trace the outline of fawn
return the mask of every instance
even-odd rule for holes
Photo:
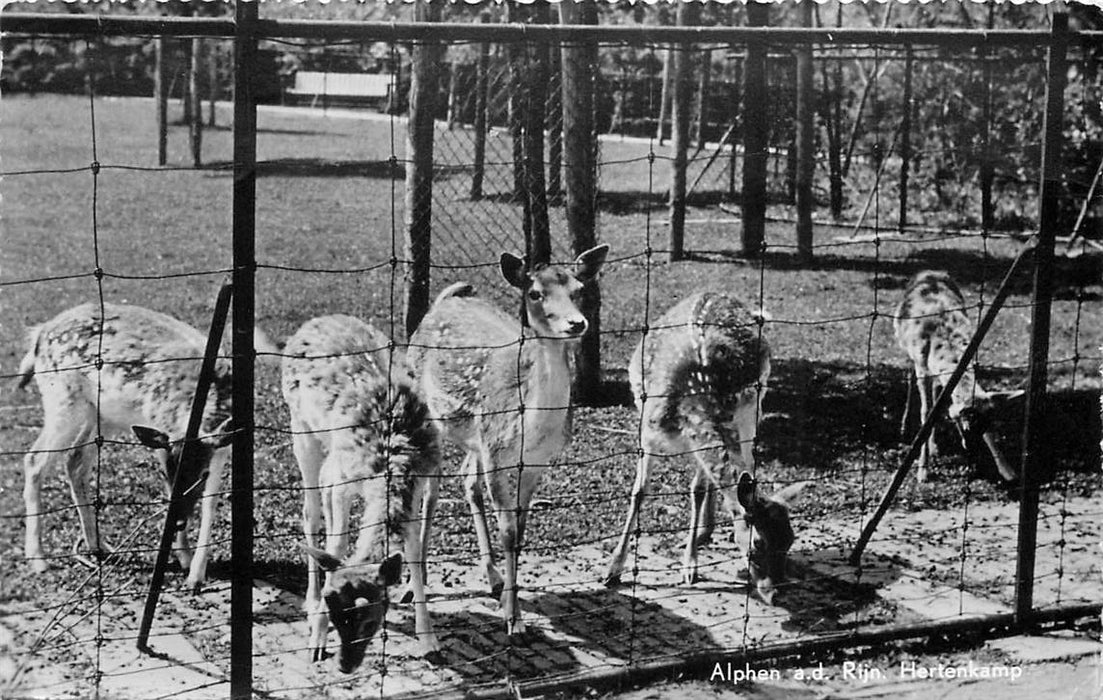
[[[389,601],[387,588],[399,583],[403,554],[409,568],[415,613],[415,632],[423,654],[432,655],[440,649],[429,619],[425,596],[425,561],[430,521],[418,523],[423,499],[437,491],[440,460],[439,434],[399,352],[393,350],[389,339],[367,323],[353,317],[336,315],[310,319],[286,342],[282,364],[282,392],[290,412],[294,452],[302,475],[304,491],[303,526],[307,544],[308,586],[305,605],[310,625],[310,646],[313,662],[324,658],[328,623],[332,621],[340,637],[339,670],[351,673],[363,661],[369,641],[383,623]],[[350,509],[355,496],[362,497],[364,508],[355,549],[348,555]],[[318,547],[324,523],[325,549]],[[326,573],[321,587],[319,569]]]
[[[743,546],[752,583],[763,600],[772,605],[777,583],[784,580],[788,551],[794,540],[786,498],[795,494],[804,484],[795,484],[770,497],[761,495],[751,474],[755,467],[753,448],[770,370],[770,350],[758,327],[764,318],[751,312],[736,299],[720,293],[700,292],[683,299],[657,320],[635,349],[629,365],[629,379],[640,415],[640,457],[624,529],[613,553],[605,581],[607,586],[619,585],[628,547],[646,493],[655,457],[691,453],[698,463],[690,490],[691,520],[682,569],[683,582],[690,585],[697,580],[697,548],[703,542],[702,529],[711,528],[710,492],[718,490],[737,527],[737,541]],[[742,473],[731,461],[737,453]]]
[[[137,306],[104,303],[102,315],[98,304],[77,305],[31,330],[30,349],[20,364],[20,389],[35,379],[43,402],[43,429],[24,461],[26,520],[25,555],[36,571],[45,571],[48,563],[41,544],[41,487],[43,476],[56,461],[65,460],[70,490],[81,524],[85,544],[94,555],[102,557],[106,550],[98,531],[96,515],[88,493],[90,471],[95,462],[99,432],[131,427],[141,443],[154,449],[169,491],[178,465],[206,339],[197,329],[164,314]],[[205,579],[216,500],[232,434],[230,419],[230,362],[219,360],[204,410],[195,473],[180,475],[187,489],[173,549],[182,567],[188,570],[187,586],[198,593]],[[193,558],[188,542],[186,525],[202,487],[203,503],[198,545]],[[102,368],[97,369],[97,355],[102,356]]]
[[[517,599],[517,563],[523,540],[530,503],[546,469],[556,462],[569,440],[571,415],[569,352],[589,327],[573,297],[600,272],[609,248],[605,244],[579,254],[572,267],[557,265],[537,266],[528,271],[524,260],[504,252],[499,265],[506,282],[521,290],[528,329],[491,304],[473,297],[471,286],[461,283],[448,287],[438,297],[411,340],[410,361],[419,376],[428,404],[445,438],[467,451],[462,466],[466,495],[474,520],[482,565],[493,594],[499,594],[508,634],[522,634],[525,629]],[[495,570],[481,487],[485,487],[497,519],[505,566],[505,579]],[[432,499],[426,502],[431,517]]]
[[[914,364],[914,377],[920,400],[921,420],[925,419],[933,405],[936,391],[940,391],[955,368],[974,333],[974,326],[967,313],[964,297],[956,283],[944,272],[924,271],[917,274],[905,289],[904,296],[894,313],[894,329],[897,342]],[[952,393],[949,414],[957,428],[967,453],[974,459],[986,448],[1002,477],[1008,481],[1014,481],[1018,475],[1000,450],[990,426],[992,412],[1001,409],[1005,401],[1021,395],[1023,391],[987,392],[976,382],[974,368],[968,367]],[[933,433],[922,447],[918,461],[917,480],[924,483],[927,478],[930,457],[938,455]],[[908,395],[902,423],[902,433],[907,421],[912,395],[909,377]]]

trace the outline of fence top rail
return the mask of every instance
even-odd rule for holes
[[[267,19],[256,22],[254,36],[261,39],[316,39],[378,41],[419,41],[440,40],[505,43],[530,41],[616,43],[698,43],[743,44],[757,42],[778,45],[824,44],[831,45],[923,45],[965,50],[981,47],[1045,47],[1051,40],[1050,30],[1001,30],[882,28],[711,27],[659,27],[615,25],[546,25],[459,23],[434,23]],[[227,18],[156,17],[0,12],[0,31],[10,34],[190,36],[228,38],[235,36],[235,21]],[[1103,46],[1103,31],[1069,32],[1069,41]]]

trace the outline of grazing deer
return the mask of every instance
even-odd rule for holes
[[[98,532],[96,515],[88,493],[90,471],[95,463],[99,436],[111,430],[131,428],[142,444],[152,448],[163,470],[168,493],[178,465],[207,338],[196,329],[169,316],[137,306],[110,304],[84,304],[63,312],[31,331],[30,349],[20,364],[20,389],[35,379],[41,395],[44,415],[42,432],[25,458],[26,557],[40,573],[48,567],[41,540],[41,484],[52,463],[63,460],[86,546],[97,557],[107,551]],[[195,472],[180,475],[186,491],[173,550],[183,568],[189,570],[187,585],[197,593],[205,579],[217,495],[232,433],[230,425],[230,364],[219,359],[203,413]],[[202,488],[203,505],[199,537],[194,557],[188,543],[186,525]]]
[[[751,580],[762,599],[771,605],[777,584],[784,579],[788,551],[794,540],[786,499],[804,485],[796,484],[768,498],[759,493],[751,472],[755,467],[753,448],[770,370],[770,350],[759,329],[762,319],[732,297],[704,291],[685,298],[657,320],[635,349],[629,365],[629,379],[641,417],[641,452],[625,526],[612,556],[605,581],[607,586],[619,585],[628,548],[648,486],[655,457],[691,453],[698,463],[690,490],[691,520],[682,569],[683,582],[690,585],[697,580],[697,549],[711,517],[709,499],[711,491],[718,490],[737,527],[745,531],[736,535],[744,548]],[[741,466],[731,463],[737,453]]]
[[[558,265],[538,266],[528,271],[524,259],[502,253],[499,269],[508,283],[521,290],[528,329],[491,304],[472,297],[473,288],[460,282],[442,291],[411,340],[410,357],[432,412],[446,438],[467,451],[462,467],[467,500],[473,515],[483,569],[494,595],[499,594],[508,634],[521,634],[525,630],[517,600],[517,567],[531,500],[546,470],[557,461],[569,440],[571,415],[569,354],[589,325],[574,301],[577,293],[600,272],[609,248],[603,244],[580,254],[572,267]],[[505,565],[505,581],[495,570],[481,489],[484,485],[497,518]]]
[[[399,583],[403,554],[409,567],[415,614],[415,632],[423,654],[430,655],[440,650],[428,613],[425,595],[425,557],[430,523],[426,520],[418,527],[422,500],[437,492],[440,461],[439,435],[399,353],[392,351],[389,339],[364,321],[336,314],[307,321],[286,343],[282,365],[282,392],[290,412],[294,452],[302,474],[304,491],[303,526],[307,544],[308,586],[305,605],[310,624],[310,646],[313,661],[324,659],[328,624],[332,620],[340,638],[339,669],[348,674],[362,662],[370,639],[382,625],[389,601],[387,588]],[[350,509],[356,495],[363,499],[363,515],[355,549],[348,554]],[[318,547],[324,524],[325,549]],[[320,569],[325,571],[324,585],[320,585]]]
[[[945,272],[925,271],[919,273],[906,288],[904,295],[894,314],[894,328],[897,342],[913,362],[915,381],[920,400],[921,420],[925,419],[934,403],[935,393],[940,391],[956,367],[974,333],[974,327],[966,311],[966,302],[957,284]],[[991,415],[1004,401],[1021,395],[1023,391],[1005,392],[986,392],[976,380],[973,367],[968,367],[951,395],[949,415],[959,431],[964,448],[974,460],[986,448],[1002,477],[1010,482],[1017,478],[1016,471],[1005,458],[990,427]],[[929,459],[937,454],[933,432],[922,448],[918,459],[917,480],[924,483],[927,479]],[[908,398],[902,425],[906,425],[912,395],[909,377]]]

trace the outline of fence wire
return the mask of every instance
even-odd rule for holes
[[[292,425],[279,386],[289,352],[265,349],[257,359],[253,663],[255,692],[275,697],[426,695],[508,683],[511,688],[734,652],[788,655],[835,635],[949,620],[992,621],[1015,606],[1016,492],[966,453],[952,428],[940,429],[929,483],[909,482],[856,567],[845,560],[918,428],[915,416],[902,436],[910,364],[893,337],[893,316],[910,278],[925,269],[947,270],[965,294],[964,313],[979,324],[1005,271],[1034,227],[1045,74],[1042,53],[1009,50],[978,57],[913,50],[915,124],[906,226],[900,226],[900,104],[890,102],[908,57],[884,45],[817,50],[817,205],[830,208],[832,170],[848,159],[840,217],[818,216],[813,262],[803,263],[792,231],[792,57],[772,49],[767,64],[770,121],[767,236],[753,256],[741,250],[743,46],[709,46],[698,61],[684,260],[669,262],[670,135],[663,123],[665,45],[639,41],[599,44],[594,80],[598,240],[611,246],[600,280],[602,392],[596,405],[535,405],[519,411],[516,441],[531,442],[542,412],[571,411],[572,440],[529,503],[518,577],[526,635],[509,635],[482,569],[460,467],[464,446],[441,441],[440,496],[427,553],[428,608],[442,650],[423,659],[412,607],[398,602],[400,585],[362,664],[349,674],[313,661],[303,606],[308,591],[303,504],[313,490],[369,492],[377,482],[357,469],[323,485],[303,484],[293,443],[304,435],[335,441],[354,427],[393,445],[394,416],[371,420],[350,410],[346,423],[304,430]],[[38,574],[22,556],[21,460],[75,463],[67,447],[30,447],[44,426],[36,392],[0,394],[8,448],[2,453],[4,548],[10,559],[0,620],[14,632],[19,662],[5,689],[15,695],[112,694],[144,687],[163,696],[199,692],[225,695],[232,658],[229,637],[229,508],[222,508],[213,525],[211,567],[196,596],[173,571],[154,620],[153,657],[134,651],[145,584],[167,505],[159,466],[101,401],[116,368],[152,367],[149,357],[104,355],[109,304],[136,304],[174,316],[205,333],[218,285],[229,269],[224,217],[210,203],[229,200],[227,106],[216,103],[197,169],[180,125],[170,128],[169,164],[157,168],[150,102],[100,94],[112,40],[86,43],[87,95],[9,96],[4,159],[9,244],[5,246],[4,378],[13,382],[28,346],[20,332],[88,300],[97,311],[89,336],[91,365],[35,366],[39,387],[87,383],[97,398],[91,425],[78,444],[95,452],[94,515],[110,551],[97,558],[71,544],[82,536],[72,498],[55,476],[44,482],[41,512],[50,569]],[[257,323],[280,344],[313,317],[344,313],[371,323],[386,340],[306,356],[320,362],[385,355],[383,400],[392,406],[405,358],[442,348],[405,339],[402,282],[411,265],[400,241],[410,220],[404,91],[411,85],[408,45],[284,41],[265,49],[297,57],[296,68],[345,73],[366,56],[391,80],[386,102],[369,105],[263,106],[258,131]],[[568,236],[566,174],[577,155],[563,151],[564,118],[575,103],[560,89],[566,45],[453,42],[442,55],[433,132],[431,298],[454,282],[468,281],[511,322],[515,339],[466,350],[521,358],[540,339],[521,334],[518,313],[526,297],[501,279],[500,253],[542,257],[569,267],[577,252]],[[634,406],[628,376],[632,351],[674,329],[662,314],[698,290],[729,294],[764,319],[754,332],[773,352],[750,472],[766,494],[805,484],[790,504],[796,540],[773,606],[757,596],[741,558],[754,542],[733,534],[725,517],[699,555],[697,584],[682,585],[682,550],[690,533],[686,495],[698,455],[715,453],[716,445],[682,448],[655,467],[619,587],[603,586],[611,549],[621,532],[648,424]],[[1099,538],[1098,401],[1101,340],[1098,254],[1059,258],[1048,371],[1051,471],[1044,474],[1033,586],[1035,609],[1099,601],[1098,569],[1085,552]],[[1027,375],[1031,285],[1017,280],[976,364],[977,391],[1021,389]],[[938,119],[984,120],[949,85],[1021,84],[1034,111],[1017,124],[1005,115],[955,141]],[[329,536],[359,541],[394,527],[422,527],[422,512],[391,500],[400,487],[386,471],[384,511],[359,501]],[[992,418],[999,443],[1016,462],[1023,410],[1015,404]],[[867,78],[868,89],[842,122],[829,97],[848,83],[841,72]],[[511,419],[531,397],[515,385],[519,399],[467,406],[480,419]],[[982,218],[975,189],[986,164],[992,168],[992,221]],[[179,352],[161,361],[191,376],[202,354]],[[523,462],[481,466],[484,480],[521,474]],[[1089,196],[1078,157],[1067,190]],[[496,523],[509,514],[487,508],[492,543],[501,562]],[[1079,104],[1099,102],[1099,82],[1084,81]],[[1093,74],[1095,58],[1077,54],[1073,66]],[[1066,151],[1094,153],[1095,140],[1085,137]],[[209,55],[230,55],[229,47],[210,40]],[[171,89],[170,116],[187,113]],[[692,388],[672,385],[665,390],[692,399]],[[178,438],[183,426],[154,425]],[[226,500],[228,481],[212,497]]]

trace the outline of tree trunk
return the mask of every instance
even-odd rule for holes
[[[576,255],[596,245],[597,143],[594,121],[594,84],[598,63],[597,46],[591,43],[565,44],[562,49],[562,108],[565,172],[565,213],[573,251]],[[579,305],[590,325],[589,332],[584,335],[575,353],[576,368],[572,391],[574,400],[584,404],[593,404],[602,395],[601,351],[601,291],[596,281],[583,287]],[[561,2],[559,7],[561,23],[597,25],[597,12],[594,3]]]
[[[483,184],[485,169],[485,152],[487,129],[487,110],[489,59],[489,44],[484,42],[480,44],[479,56],[476,71],[476,97],[474,127],[474,158],[471,191],[471,199],[476,200],[483,198]],[[480,14],[480,23],[489,23],[489,14],[485,11]]]
[[[796,119],[795,123],[797,160],[795,178],[795,200],[797,212],[796,230],[799,261],[806,263],[813,259],[813,232],[812,215],[814,207],[813,184],[815,162],[814,143],[814,118],[813,49],[811,44],[799,46],[796,53]],[[810,2],[802,2],[797,7],[801,27],[812,27],[812,7]]]
[[[743,257],[756,258],[760,256],[764,245],[767,187],[767,153],[770,116],[763,107],[767,103],[766,58],[766,47],[761,41],[749,41],[747,45],[744,72],[743,107],[744,123],[744,157],[742,201],[743,225],[741,245]],[[769,6],[752,2],[747,5],[747,26],[767,26],[769,17]]]
[[[405,196],[406,222],[405,256],[409,262],[405,283],[405,327],[408,338],[415,331],[429,307],[432,204],[432,175],[434,132],[434,118],[439,66],[443,53],[440,44],[419,41],[413,45],[409,112],[406,147],[409,160],[406,170],[406,191]],[[415,8],[415,21],[428,22],[441,21],[441,3],[416,3]]]
[[[199,76],[201,71],[202,53],[203,44],[202,39],[193,38],[191,42],[187,92],[189,96],[189,106],[191,110],[188,121],[192,158],[194,167],[200,167],[202,163],[202,130],[203,126],[201,93]]]
[[[687,161],[689,126],[692,108],[693,87],[691,81],[693,69],[693,45],[683,44],[672,48],[673,59],[672,64],[673,83],[672,96],[672,157],[669,201],[670,211],[670,261],[677,261],[684,258],[684,229],[686,209]],[[696,25],[699,21],[700,4],[695,2],[681,2],[677,10],[677,25],[683,27]]]
[[[157,144],[158,152],[158,165],[163,166],[167,164],[167,139],[168,129],[167,120],[168,84],[166,77],[166,40],[164,36],[159,36],[154,39],[154,84],[155,114],[158,138]]]

